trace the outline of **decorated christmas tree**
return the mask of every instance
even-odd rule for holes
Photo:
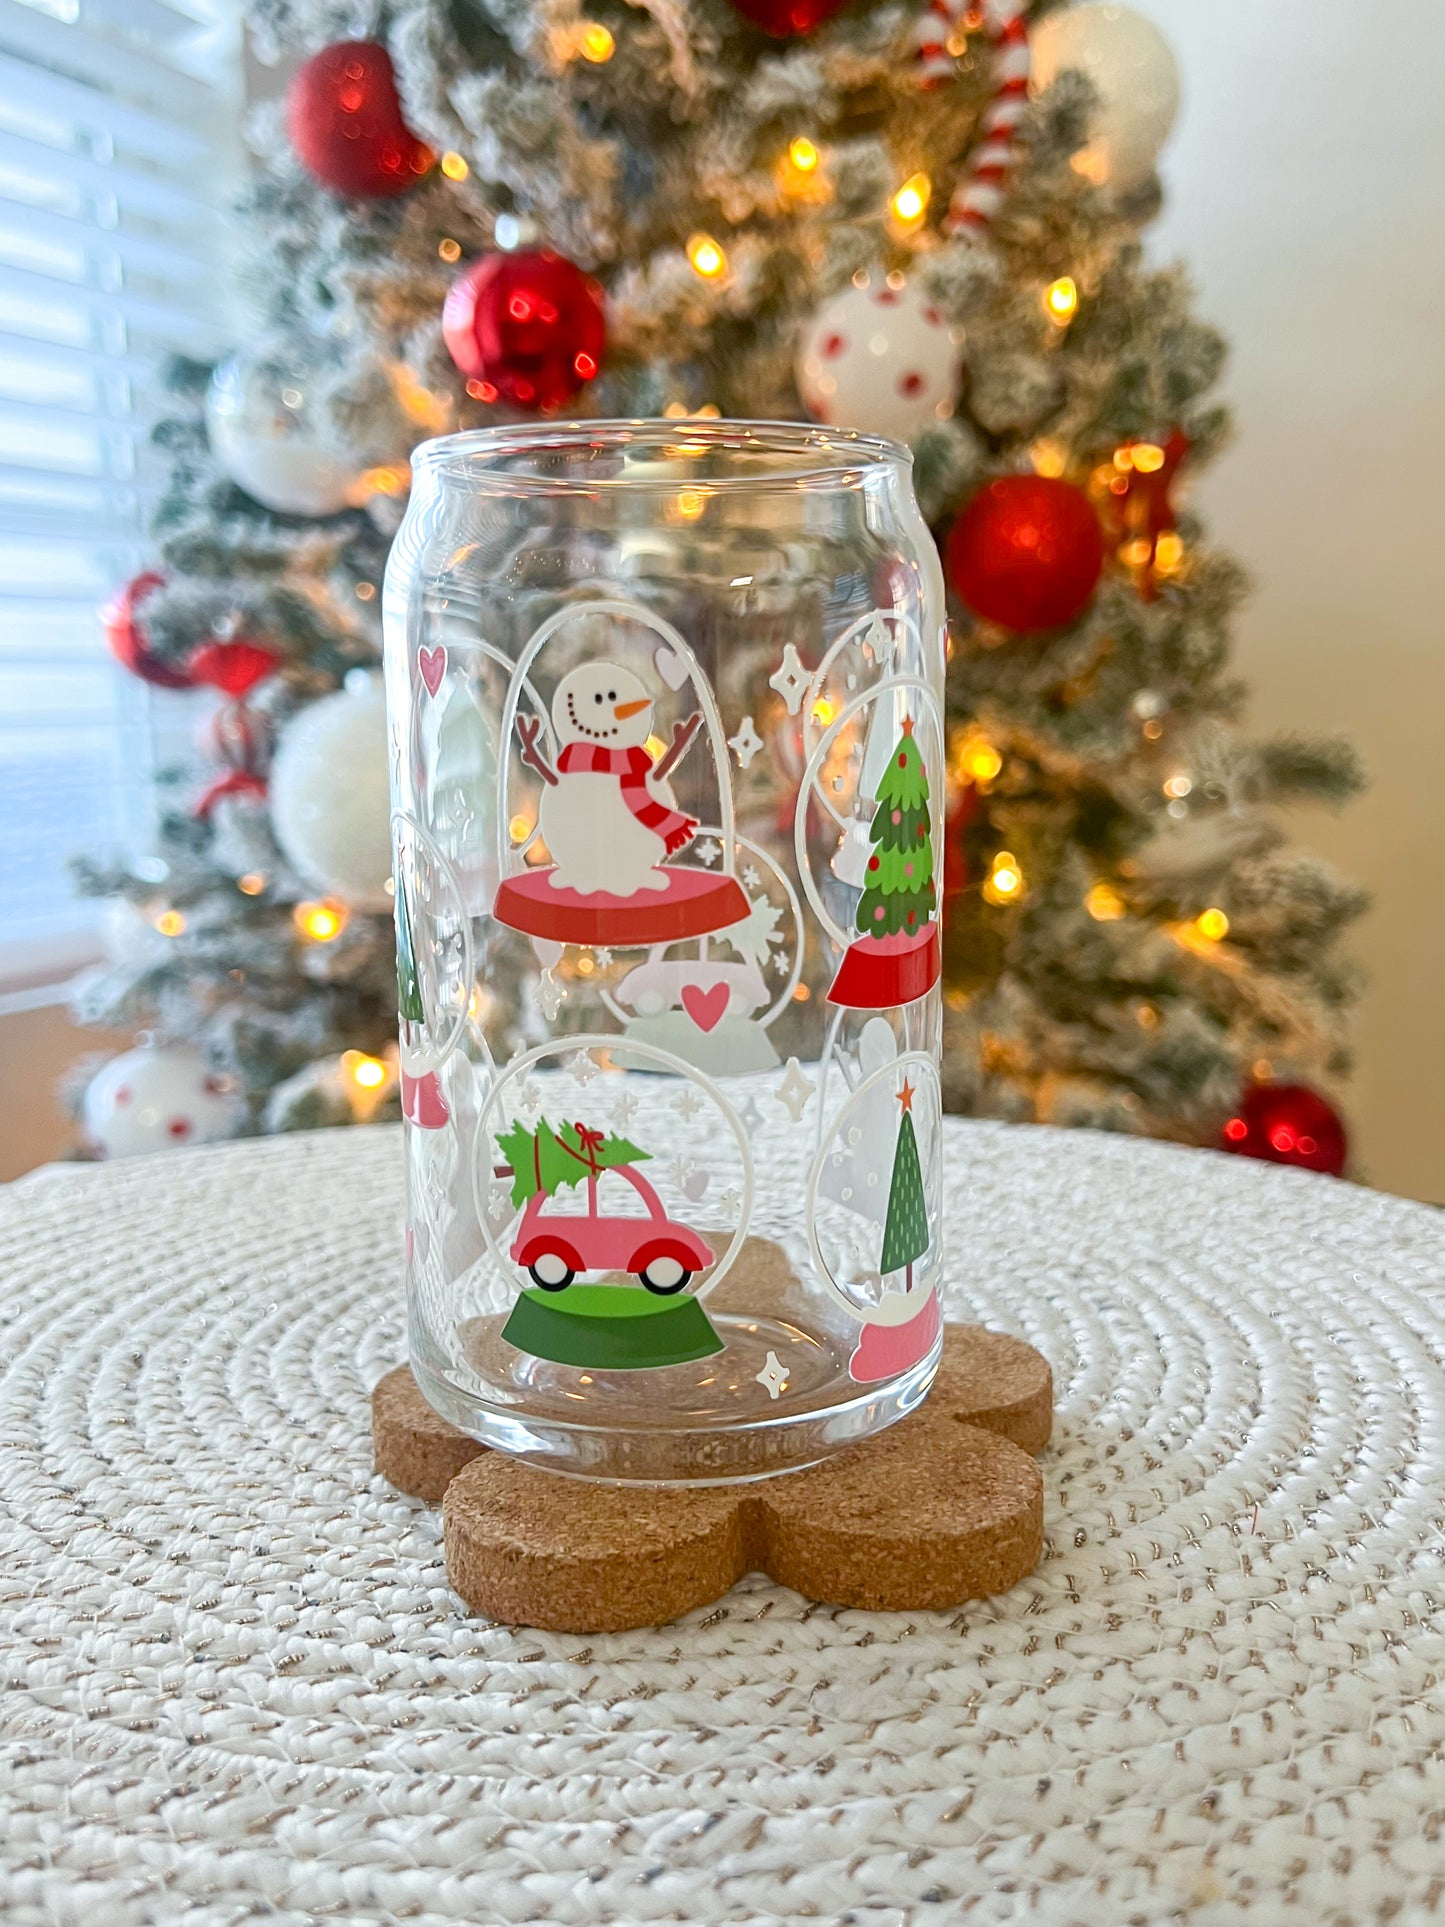
[[[877,804],[869,834],[875,851],[868,863],[863,894],[856,917],[857,930],[869,936],[915,935],[929,920],[934,909],[933,856],[928,807],[929,786],[910,720],[905,722],[901,739],[879,785]]]
[[[175,370],[177,412],[159,431],[173,468],[156,526],[156,571],[131,586],[111,624],[116,653],[168,703],[177,682],[222,698],[193,768],[171,789],[161,845],[124,865],[91,865],[89,887],[117,897],[110,968],[85,991],[85,1015],[200,1048],[241,1098],[241,1128],[278,1128],[355,1116],[338,1065],[384,1062],[396,1012],[385,824],[380,693],[351,676],[377,661],[379,583],[419,438],[540,413],[814,417],[910,441],[919,498],[939,537],[952,597],[950,800],[943,862],[948,1101],[966,1110],[1215,1141],[1253,1080],[1318,1086],[1346,1068],[1341,1025],[1354,983],[1334,941],[1362,899],[1282,837],[1276,804],[1346,796],[1357,779],[1341,746],[1242,736],[1226,637],[1244,582],[1185,504],[1188,485],[1224,442],[1220,338],[1194,316],[1183,274],[1145,264],[1140,234],[1159,203],[1153,168],[1174,111],[1173,62],[1152,26],[1120,6],[744,0],[387,0],[364,16],[331,0],[254,0],[249,25],[259,56],[293,69],[285,102],[255,117],[256,176],[238,220],[247,252],[233,361]],[[883,918],[922,914],[925,887],[896,888],[897,849],[881,844]],[[494,1034],[504,1050],[521,1015],[499,1009]]]
[[[559,1189],[597,1180],[603,1173],[649,1159],[652,1155],[619,1135],[592,1130],[581,1122],[568,1122],[555,1129],[543,1118],[532,1129],[514,1120],[512,1129],[498,1140],[510,1163],[512,1203],[519,1206],[535,1198],[556,1196]]]
[[[876,782],[877,798],[868,833],[873,849],[864,869],[862,893],[854,921],[861,937],[848,950],[829,994],[831,1001],[853,1007],[882,1009],[915,1001],[932,987],[939,975],[938,934],[933,922],[936,900],[929,804],[930,786],[911,718],[905,718],[899,740]]]

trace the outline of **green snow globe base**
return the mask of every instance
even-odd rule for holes
[[[696,1297],[659,1298],[633,1285],[571,1285],[564,1294],[554,1295],[532,1287],[521,1292],[503,1330],[503,1339],[525,1353],[557,1363],[587,1369],[626,1370],[650,1369],[690,1362],[721,1351],[724,1346]]]

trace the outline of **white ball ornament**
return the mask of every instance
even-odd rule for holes
[[[801,336],[795,374],[801,398],[815,420],[908,442],[953,412],[961,379],[961,350],[955,332],[921,287],[898,274],[885,277],[881,271],[840,291],[823,303]]]
[[[312,517],[327,516],[365,498],[364,465],[332,437],[320,408],[319,391],[326,353],[283,337],[271,340],[253,354],[233,356],[215,368],[206,400],[206,427],[212,451],[229,478],[264,507],[278,513]]]
[[[1064,71],[1079,71],[1089,81],[1096,96],[1088,143],[1074,159],[1078,170],[1096,183],[1127,191],[1148,179],[1172,128],[1179,106],[1179,73],[1169,45],[1152,22],[1130,8],[1100,0],[1048,13],[1032,31],[1031,89],[1042,92]]]
[[[211,1070],[197,1050],[181,1046],[134,1048],[105,1063],[87,1087],[82,1106],[82,1124],[90,1144],[103,1159],[122,1158],[232,1137],[242,1119],[242,1107],[223,1079]]]
[[[362,911],[389,910],[392,861],[386,711],[381,679],[365,671],[352,671],[343,689],[300,710],[282,729],[271,769],[269,797],[273,833],[285,857],[309,885]]]

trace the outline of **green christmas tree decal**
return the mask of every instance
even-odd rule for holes
[[[930,792],[925,764],[913,734],[914,720],[905,717],[901,735],[878,785],[877,805],[868,833],[875,850],[867,866],[863,895],[856,916],[856,928],[867,937],[915,936],[928,922],[935,906],[934,862],[928,807]]]
[[[397,981],[399,1011],[402,1018],[412,1023],[425,1024],[426,1015],[417,966],[407,895],[402,881],[398,876],[396,894]]]
[[[580,1121],[564,1124],[555,1130],[542,1117],[533,1131],[514,1119],[510,1131],[498,1134],[498,1144],[508,1160],[513,1177],[511,1198],[514,1206],[523,1206],[539,1193],[550,1197],[563,1185],[576,1185],[611,1169],[649,1159],[651,1155],[623,1137],[593,1130]]]
[[[880,1265],[883,1276],[906,1268],[906,1291],[913,1289],[912,1264],[928,1250],[930,1239],[922,1175],[911,1111],[914,1088],[905,1081],[897,1096],[902,1113],[893,1166]]]

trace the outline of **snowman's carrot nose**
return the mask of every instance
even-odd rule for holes
[[[614,714],[619,720],[629,718],[642,712],[651,706],[651,699],[646,698],[615,705]]]

